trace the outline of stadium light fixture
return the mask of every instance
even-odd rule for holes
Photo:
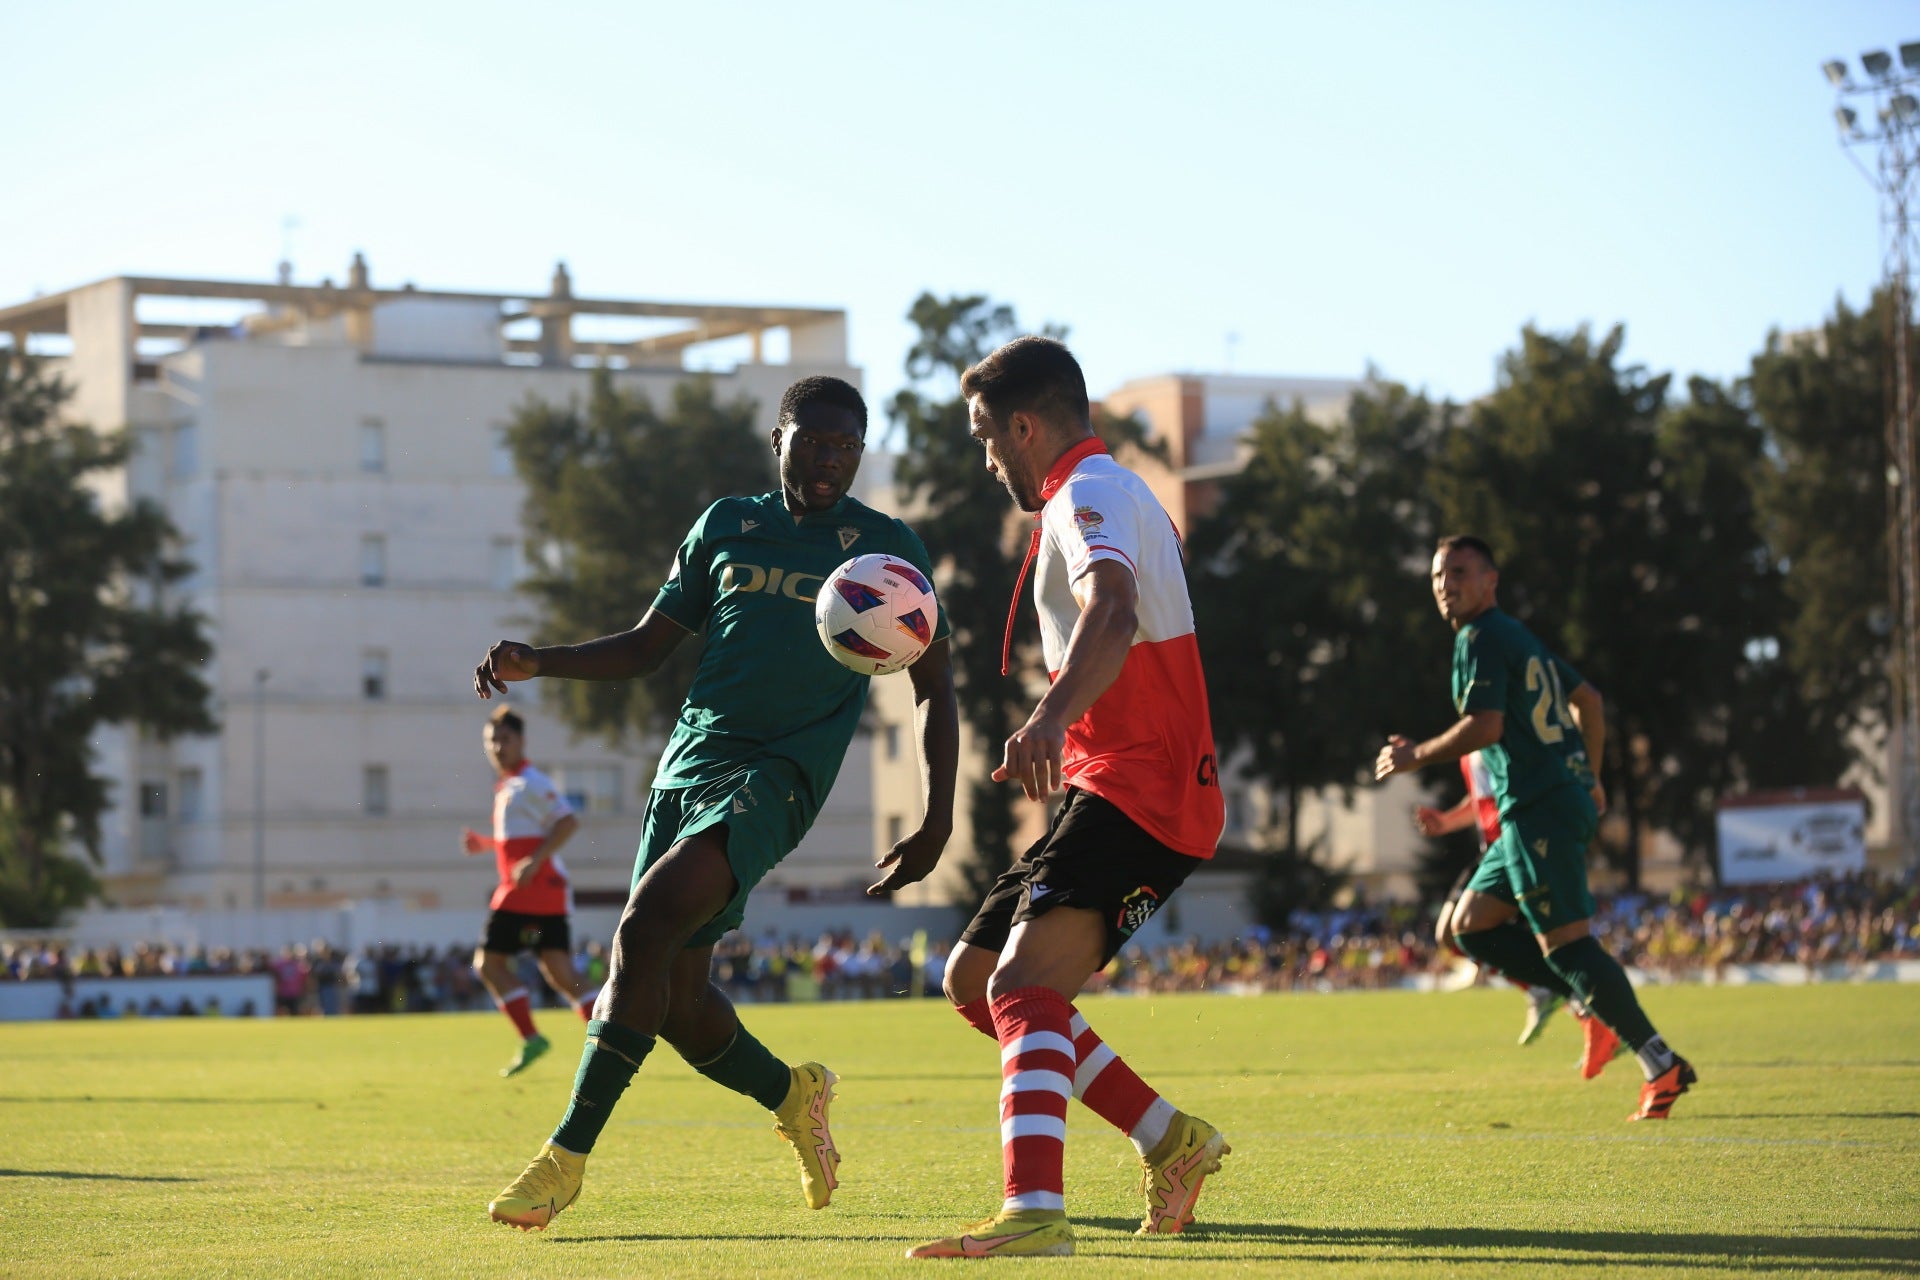
[[[1899,55],[1903,66],[1909,70],[1920,71],[1920,42],[1910,42],[1899,45]]]
[[[1903,125],[1910,124],[1920,115],[1920,101],[1911,94],[1902,93],[1894,96],[1889,103],[1888,111],[1891,119]]]
[[[1885,51],[1875,50],[1861,54],[1861,63],[1868,74],[1876,79],[1885,79],[1892,68],[1892,59]]]
[[[1835,108],[1834,115],[1837,123],[1842,133],[1850,136],[1858,133],[1857,114],[1853,109],[1844,106]]]
[[[1838,88],[1845,88],[1850,86],[1848,67],[1844,61],[1833,59],[1822,63],[1822,69],[1832,85]],[[1907,46],[1903,46],[1903,52]]]

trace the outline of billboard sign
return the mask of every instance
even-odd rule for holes
[[[1717,812],[1718,856],[1722,883],[1730,885],[1792,881],[1823,874],[1841,874],[1865,869],[1865,802],[1859,792],[1838,790],[1798,790],[1743,795],[1724,799]]]

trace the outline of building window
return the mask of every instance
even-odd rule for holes
[[[362,675],[362,696],[368,700],[384,700],[387,695],[388,673],[388,653],[383,649],[368,649],[363,652]]]
[[[515,475],[514,457],[504,428],[494,428],[491,434],[490,471],[493,476],[507,478]]]
[[[180,822],[198,822],[204,817],[204,787],[202,771],[197,768],[183,768],[178,771],[176,777],[178,799],[177,816]]]
[[[385,424],[383,420],[375,417],[362,418],[359,427],[359,466],[363,473],[383,473],[387,467]]]
[[[389,771],[386,765],[368,765],[363,768],[363,812],[369,816],[383,816],[388,813],[390,804]]]
[[[494,538],[490,547],[490,584],[493,590],[512,590],[518,583],[522,575],[521,541],[514,538]]]
[[[614,765],[570,765],[557,767],[554,771],[555,785],[576,813],[585,815],[619,812],[621,796],[620,769]]]
[[[904,831],[904,819],[898,815],[890,815],[887,819],[887,845],[889,849],[897,845],[903,837]]]
[[[139,811],[142,818],[156,819],[165,818],[167,814],[167,784],[163,781],[142,781],[139,787]]]
[[[385,585],[387,569],[386,540],[382,535],[364,535],[361,541],[361,580],[364,586],[376,587]]]
[[[172,432],[171,474],[174,478],[182,479],[192,476],[198,469],[197,429],[193,423],[185,423]]]
[[[885,755],[886,760],[898,760],[900,753],[900,726],[896,724],[887,724],[884,731]]]

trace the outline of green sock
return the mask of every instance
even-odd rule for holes
[[[719,1054],[704,1062],[690,1063],[697,1071],[719,1084],[751,1098],[770,1111],[778,1108],[790,1090],[792,1078],[789,1066],[776,1058],[742,1025],[737,1025],[733,1038]]]
[[[1548,961],[1534,935],[1515,918],[1489,929],[1457,934],[1456,939],[1462,950],[1477,961],[1496,969],[1515,981],[1544,988],[1565,997],[1575,993],[1564,978]]]
[[[608,1021],[596,1020],[588,1022],[586,1042],[574,1083],[570,1106],[550,1140],[562,1149],[581,1155],[590,1153],[619,1098],[654,1045],[654,1037]]]
[[[1640,1006],[1627,974],[1615,959],[1592,937],[1583,937],[1557,948],[1548,961],[1566,980],[1594,1015],[1621,1037],[1636,1054],[1656,1037],[1656,1032]]]

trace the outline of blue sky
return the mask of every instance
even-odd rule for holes
[[[8,104],[0,204],[0,302],[121,272],[268,279],[287,239],[299,279],[341,276],[354,249],[366,251],[378,285],[541,291],[561,258],[585,295],[845,306],[873,400],[900,385],[908,303],[921,290],[982,292],[1014,304],[1025,322],[1067,324],[1096,395],[1131,377],[1174,370],[1353,376],[1369,365],[1441,396],[1477,396],[1522,325],[1627,324],[1629,359],[1683,374],[1737,375],[1770,328],[1815,324],[1839,294],[1859,302],[1879,272],[1875,195],[1836,146],[1822,59],[1920,38],[1920,9],[1891,3],[1347,4],[841,4],[0,5],[0,99]]]

